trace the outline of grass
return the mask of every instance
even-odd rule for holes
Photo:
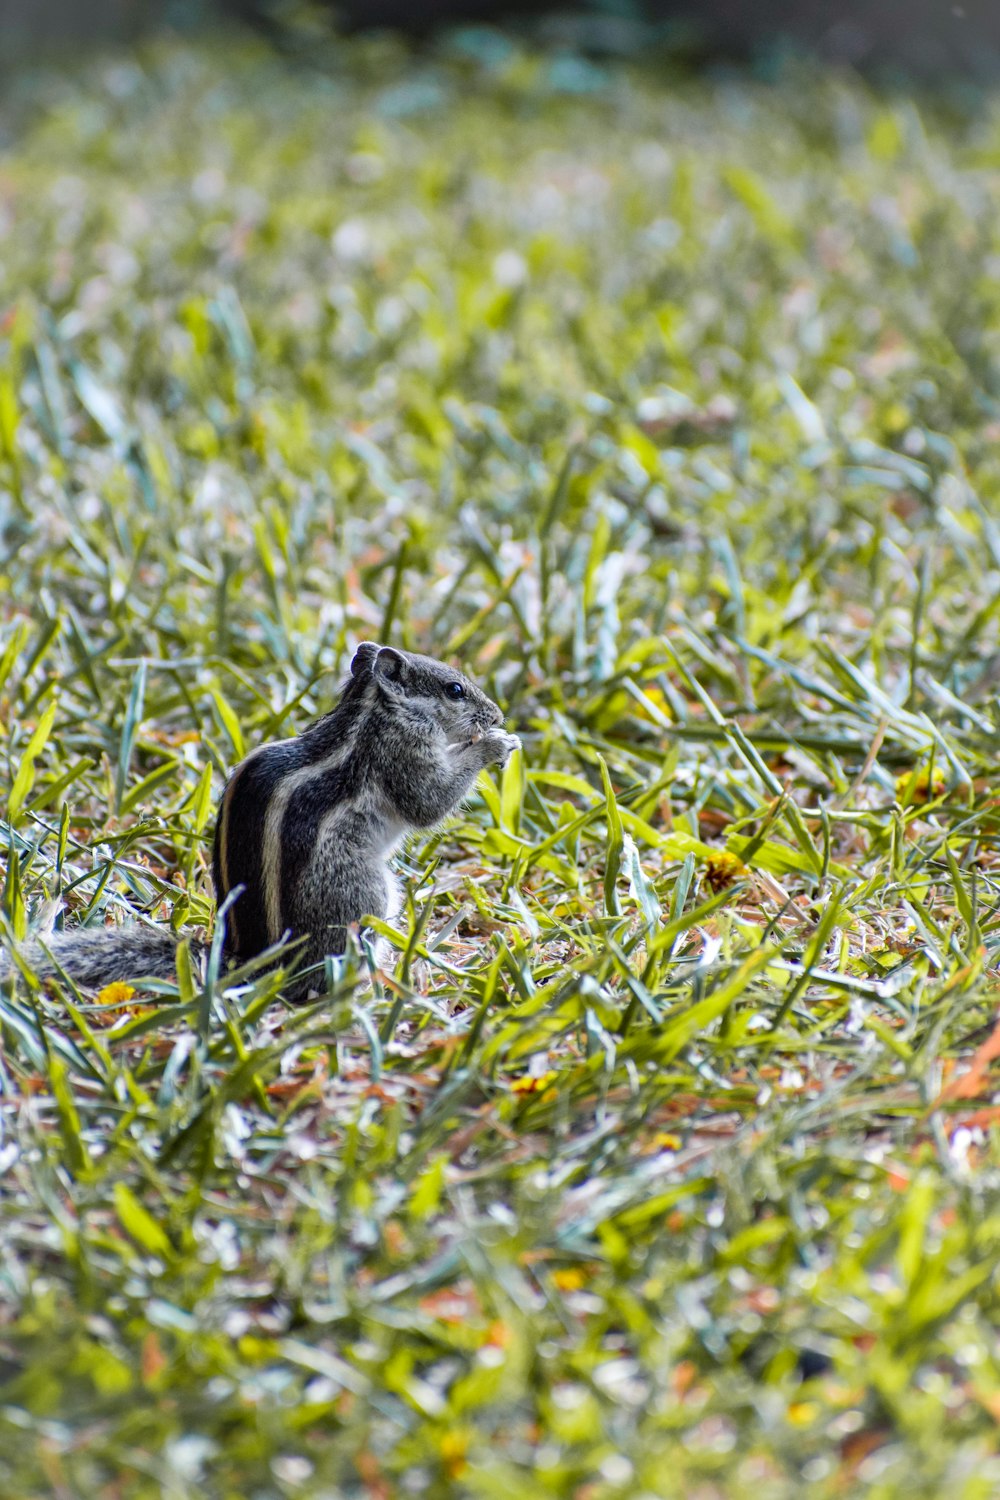
[[[997,1012],[1000,321],[1000,110],[994,100],[879,94],[852,78],[789,68],[775,85],[594,65],[473,31],[411,59],[384,41],[343,42],[326,70],[297,69],[237,39],[160,46],[22,80],[4,104],[0,178],[0,635],[5,933],[21,936],[58,897],[66,924],[151,920],[194,935],[212,925],[207,843],[224,774],[249,747],[295,730],[330,703],[357,638],[376,637],[460,660],[509,711],[526,753],[404,858],[411,896],[396,969],[372,976],[365,951],[333,964],[322,1002],[287,1008],[273,973],[96,996],[19,981],[0,996],[0,1493],[102,1500],[559,1496],[571,1500],[996,1495],[1000,1406]]]

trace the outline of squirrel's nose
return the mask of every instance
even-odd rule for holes
[[[499,707],[495,704],[491,704],[492,712],[492,723],[494,726],[502,724],[504,716]]]

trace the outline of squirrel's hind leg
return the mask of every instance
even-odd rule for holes
[[[309,934],[296,967],[315,971],[304,981],[290,986],[285,992],[296,998],[323,981],[316,971],[328,955],[340,955],[345,951],[348,928],[368,915],[391,921],[399,912],[403,901],[397,882],[383,864],[372,862],[341,865],[333,875],[329,865],[317,858],[298,891],[292,935]],[[377,961],[384,964],[383,940],[378,939],[375,946]],[[337,900],[331,904],[330,891],[337,892]]]

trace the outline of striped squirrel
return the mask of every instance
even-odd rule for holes
[[[234,962],[248,961],[287,934],[303,939],[295,965],[301,972],[344,950],[347,927],[365,916],[392,917],[399,900],[386,860],[407,832],[436,824],[469,793],[481,768],[504,764],[521,742],[501,728],[502,711],[464,675],[431,658],[364,641],[358,647],[338,706],[292,739],[260,745],[236,767],[222,795],[215,833],[212,875],[219,903],[242,885],[226,913],[225,956]],[[174,977],[177,941],[171,934],[134,926],[51,934],[42,946],[28,943],[22,954],[40,978],[55,976],[60,966],[76,983],[90,987],[147,976]],[[285,993],[304,993],[308,978],[290,983]],[[0,977],[11,972],[10,961],[0,955]],[[202,962],[208,949],[197,944],[195,956]]]

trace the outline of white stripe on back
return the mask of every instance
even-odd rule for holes
[[[263,833],[262,866],[261,885],[269,942],[274,944],[280,940],[285,930],[282,913],[281,890],[282,857],[281,832],[285,813],[289,802],[296,790],[311,779],[335,768],[345,760],[353,748],[358,722],[356,718],[350,736],[323,759],[309,764],[284,776],[275,790],[268,804]]]

